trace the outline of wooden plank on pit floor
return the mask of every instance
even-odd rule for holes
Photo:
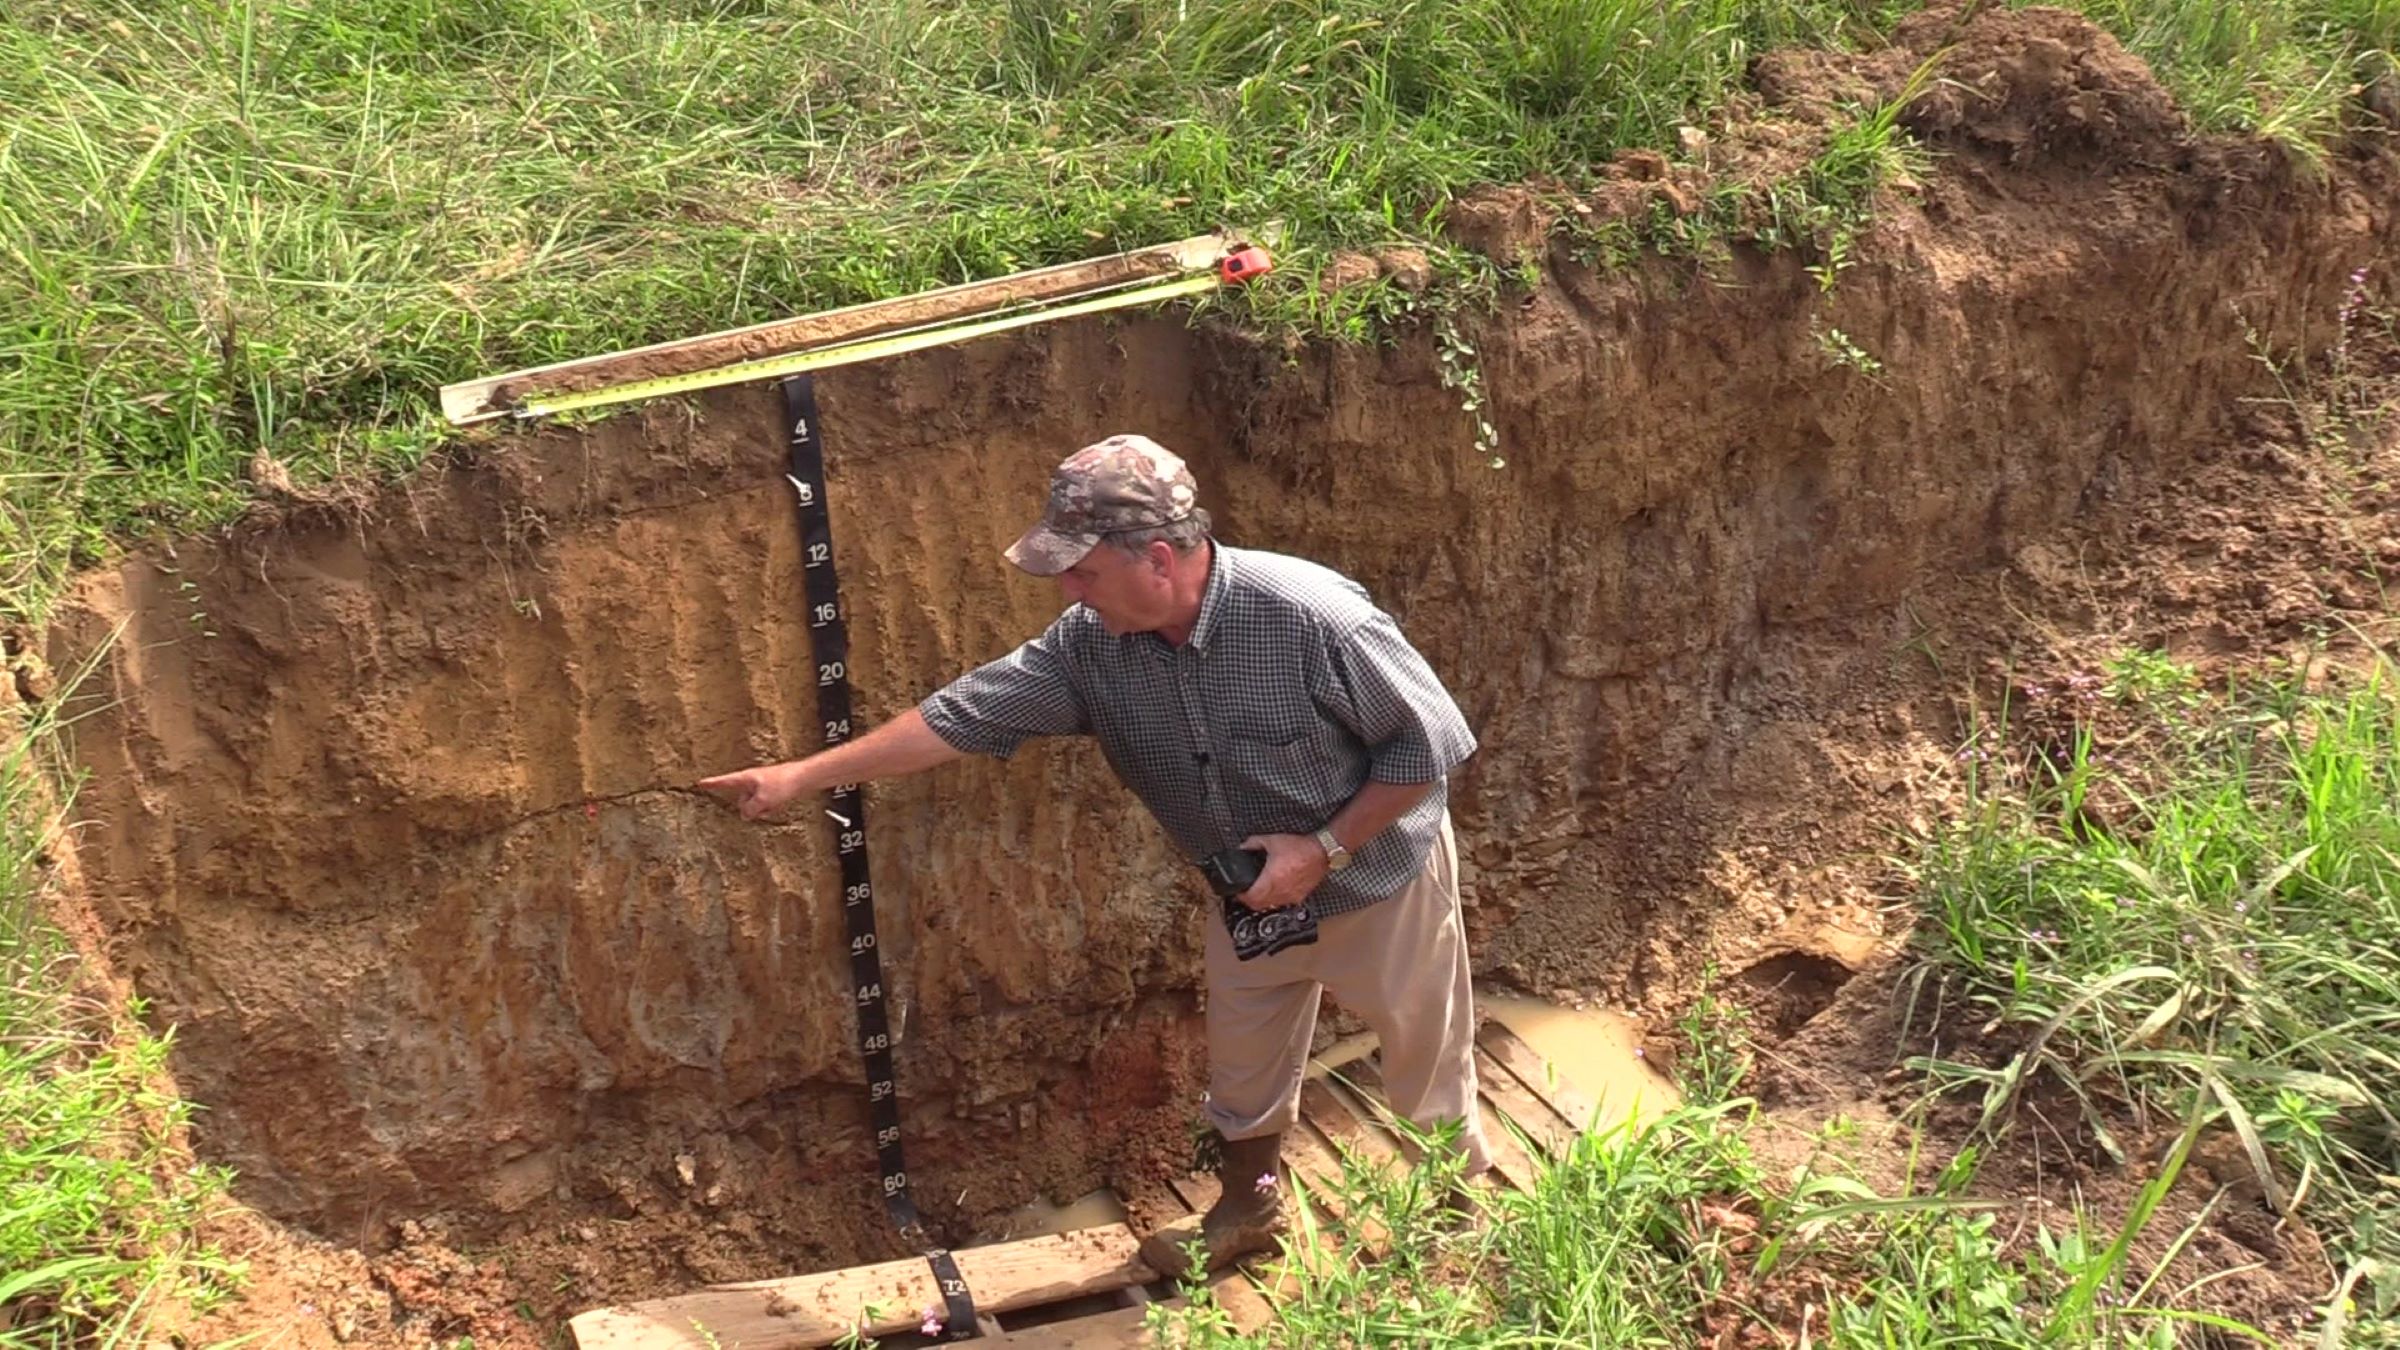
[[[1486,1128],[1485,1134],[1486,1147],[1492,1158],[1494,1168],[1509,1185],[1520,1191],[1530,1191],[1534,1174],[1532,1162],[1521,1146],[1504,1130]],[[1384,1119],[1398,1119],[1390,1107],[1378,1061],[1369,1058],[1357,1061],[1340,1072],[1377,1114]],[[1412,1161],[1420,1156],[1413,1143],[1401,1137],[1398,1145]],[[1481,1103],[1488,1113],[1491,1104],[1487,1099]]]
[[[1478,1044],[1534,1094],[1551,1107],[1579,1133],[1591,1129],[1597,1117],[1597,1104],[1559,1076],[1543,1058],[1498,1020],[1485,1021],[1477,1036]]]
[[[827,1346],[861,1327],[869,1335],[889,1334],[916,1326],[923,1308],[942,1304],[926,1260],[907,1259],[808,1275],[717,1286],[685,1295],[588,1311],[569,1321],[580,1350],[700,1350],[738,1345],[747,1350]],[[1138,1241],[1128,1226],[1115,1224],[953,1252],[980,1311],[996,1313],[1053,1303],[1157,1278],[1138,1255]]]
[[[1382,1164],[1400,1165],[1405,1162],[1393,1137],[1379,1126],[1361,1119],[1344,1098],[1340,1089],[1322,1079],[1311,1078],[1303,1085],[1301,1099],[1303,1117],[1315,1125],[1338,1150],[1357,1154],[1370,1167]]]
[[[1245,1334],[1259,1330],[1274,1321],[1276,1315],[1272,1306],[1246,1273],[1236,1268],[1218,1273],[1208,1282],[1212,1301],[1225,1312],[1235,1330]]]
[[[1479,1083],[1486,1100],[1498,1106],[1501,1112],[1541,1150],[1555,1158],[1578,1133],[1572,1124],[1547,1103],[1538,1097],[1485,1050],[1479,1046],[1475,1053]],[[1503,1128],[1497,1120],[1487,1124],[1487,1131]]]
[[[1119,1350],[1155,1346],[1158,1342],[1145,1330],[1146,1308],[1132,1307],[1018,1330],[987,1339],[989,1344],[1025,1350]]]
[[[1373,1056],[1358,1058],[1332,1071],[1330,1075],[1366,1109],[1369,1120],[1384,1129],[1405,1162],[1414,1163],[1421,1154],[1415,1144],[1394,1126],[1396,1118],[1388,1102],[1379,1064]]]
[[[1336,1191],[1342,1179],[1342,1163],[1337,1151],[1303,1118],[1285,1134],[1282,1149],[1284,1165],[1310,1186],[1320,1205],[1337,1219],[1342,1218],[1342,1208]]]
[[[1322,1219],[1331,1220],[1347,1240],[1360,1245],[1369,1259],[1378,1259],[1389,1243],[1389,1230],[1371,1217],[1357,1224],[1349,1202],[1342,1192],[1345,1181],[1344,1161],[1329,1137],[1308,1118],[1304,1106],[1302,1116],[1286,1137],[1286,1160],[1307,1188],[1307,1197]]]

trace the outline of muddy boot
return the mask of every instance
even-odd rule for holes
[[[1218,1175],[1222,1196],[1202,1217],[1181,1219],[1156,1231],[1144,1240],[1140,1251],[1145,1262],[1164,1276],[1182,1277],[1191,1265],[1185,1248],[1197,1238],[1206,1244],[1205,1271],[1215,1272],[1247,1256],[1275,1250],[1288,1225],[1284,1198],[1288,1183],[1281,1170],[1280,1134],[1223,1143]]]

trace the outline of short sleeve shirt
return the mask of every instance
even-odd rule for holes
[[[1216,544],[1198,619],[1181,647],[1153,633],[1111,635],[1095,613],[1078,604],[1020,648],[951,682],[921,702],[920,711],[937,736],[961,751],[1006,758],[1035,735],[1093,735],[1111,766],[1194,862],[1258,834],[1310,834],[1324,825],[1369,781],[1433,785],[1422,801],[1356,851],[1351,867],[1329,875],[1311,899],[1323,916],[1357,910],[1395,893],[1421,871],[1447,805],[1448,776],[1477,746],[1452,697],[1396,624],[1357,583],[1323,566],[1289,556]]]

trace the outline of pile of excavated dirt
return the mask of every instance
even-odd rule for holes
[[[1933,808],[1967,666],[1924,667],[1928,625],[1971,654],[2015,639],[1955,578],[2030,578],[2029,611],[2092,625],[2090,558],[2163,641],[2238,651],[2297,622],[2275,606],[2319,564],[2259,542],[2256,412],[2273,383],[2250,344],[2306,355],[2327,347],[2348,274],[2394,243],[2394,158],[2376,142],[2344,146],[2318,179],[2255,143],[2193,136],[2145,70],[2084,21],[2046,10],[1981,14],[1952,32],[1949,11],[1909,22],[1890,54],[1767,57],[1745,122],[1714,128],[1705,174],[1737,178],[1805,144],[1844,96],[1886,91],[1946,42],[1945,85],[1909,115],[1939,167],[1895,192],[1829,293],[1788,253],[1593,271],[1529,194],[1472,204],[1494,251],[1546,250],[1548,280],[1473,333],[1506,467],[1488,468],[1427,333],[1381,348],[1284,348],[1162,320],[1075,323],[822,376],[831,487],[863,721],[877,722],[1048,622],[1058,595],[999,561],[1065,451],[1118,430],[1143,430],[1190,457],[1227,540],[1314,556],[1368,584],[1452,686],[1483,742],[1453,793],[1478,972],[1518,985],[1663,1007],[1721,961],[1782,1030],[1807,1035],[1884,938],[1882,825]],[[762,829],[690,794],[695,777],[816,744],[799,564],[774,391],[761,386],[576,428],[486,438],[356,510],[292,504],[84,577],[47,642],[56,669],[107,646],[96,676],[69,699],[88,822],[63,864],[84,930],[177,1037],[176,1080],[203,1108],[195,1149],[240,1171],[231,1233],[272,1275],[230,1320],[283,1341],[537,1340],[565,1314],[597,1303],[900,1254],[876,1199],[827,828],[809,813]],[[1200,1078],[1197,881],[1086,745],[1057,743],[876,789],[874,860],[917,1195],[952,1233],[1029,1198],[1154,1176],[1183,1160]],[[1584,216],[1679,193],[1694,168],[1630,160]],[[1838,329],[1881,363],[1871,375],[1829,359],[1822,334]]]
[[[2095,479],[2083,510],[1990,566],[1929,579],[1909,597],[1904,638],[1863,626],[1848,643],[1823,630],[1787,639],[1811,676],[1787,696],[1748,705],[1779,731],[1756,739],[1808,744],[1816,753],[1791,767],[1811,806],[1741,818],[1749,855],[1764,860],[1772,833],[1804,839],[1801,869],[1832,859],[1887,900],[1894,937],[1909,921],[1909,882],[1888,858],[1967,806],[1963,735],[2007,700],[2013,741],[2064,758],[2081,728],[2104,753],[2140,744],[2139,716],[2085,704],[2075,693],[2126,650],[2161,652],[2193,668],[2208,687],[2264,677],[2324,688],[2400,647],[2400,337],[2388,314],[2361,315],[2332,370],[2280,392],[2240,400],[2231,439],[2194,446],[2189,466],[2175,473]],[[1749,1007],[1767,1040],[1754,1087],[1769,1111],[1759,1138],[1779,1166],[1829,1153],[1889,1194],[1921,1181],[1923,1163],[1974,1144],[1984,1158],[1976,1189],[2010,1202],[2002,1224],[2025,1241],[2081,1204],[2101,1231],[2116,1231],[2176,1140],[2181,1123],[2112,1111],[2111,1128],[2132,1162],[2120,1166],[2090,1131],[2079,1102],[2037,1080],[1998,1143],[1978,1135],[1979,1097],[1928,1100],[1921,1076],[1894,1071],[1911,1054],[2002,1067],[2022,1046],[1943,1009],[1888,944],[1847,979],[1780,958],[1750,967],[1720,991]],[[2209,1134],[2132,1249],[2137,1269],[2169,1268],[2165,1286],[2194,1288],[2192,1304],[2298,1339],[2339,1274],[2306,1222],[2283,1222],[2265,1203],[2238,1143],[2224,1130]],[[2102,789],[2084,810],[2118,827],[2133,819],[2133,806]],[[1797,921],[1837,893],[1782,887]],[[1837,1116],[1849,1122],[1845,1143],[1829,1144],[1822,1126]]]

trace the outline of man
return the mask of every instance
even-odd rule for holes
[[[1418,653],[1357,583],[1308,561],[1216,543],[1184,462],[1146,437],[1121,434],[1082,449],[1055,469],[1046,512],[1005,554],[1020,569],[1056,580],[1069,607],[1042,635],[935,692],[906,714],[856,741],[803,759],[709,778],[701,783],[753,820],[836,784],[914,773],[975,752],[1005,759],[1031,736],[1085,734],[1194,863],[1236,846],[1265,852],[1260,876],[1238,899],[1255,911],[1311,903],[1318,940],[1241,960],[1216,913],[1206,925],[1208,1117],[1221,1139],[1221,1198],[1197,1224],[1211,1270],[1274,1244],[1288,1221],[1279,1179],[1281,1135],[1294,1124],[1321,986],[1379,1033],[1385,1086],[1396,1111],[1426,1128],[1455,1120],[1467,1176],[1490,1166],[1476,1106],[1471,993],[1447,803],[1447,775],[1477,747],[1457,707]],[[1144,1254],[1161,1271],[1183,1269],[1189,1224],[1152,1234]]]

